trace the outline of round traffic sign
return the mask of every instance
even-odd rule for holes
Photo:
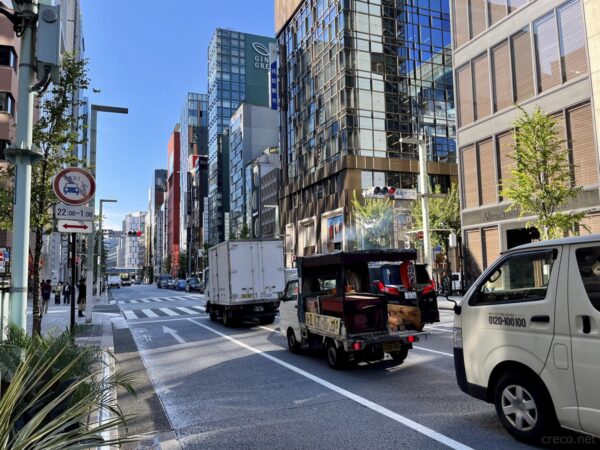
[[[95,191],[95,182],[94,178],[86,169],[72,167],[61,170],[55,177],[53,183],[53,189],[55,194],[60,201],[66,204],[73,205],[82,205],[88,203],[94,195]]]

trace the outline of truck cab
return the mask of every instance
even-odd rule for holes
[[[454,340],[454,356],[457,381],[462,390],[472,396],[494,404],[501,423],[516,439],[531,443],[539,443],[559,426],[600,437],[600,390],[597,385],[600,374],[600,235],[539,242],[517,247],[506,252],[479,277],[455,309]]]

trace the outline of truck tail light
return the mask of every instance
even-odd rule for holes
[[[407,341],[410,343],[414,343],[416,340],[415,336],[410,335],[409,337],[408,335]]]
[[[355,341],[352,346],[353,350],[358,351],[362,349],[362,343],[359,341]]]

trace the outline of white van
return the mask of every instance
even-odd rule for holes
[[[600,234],[541,242],[517,247],[506,252],[482,274],[455,308],[454,355],[457,380],[461,389],[472,396],[494,404],[502,425],[516,438],[528,442],[543,442],[544,436],[551,436],[558,426],[600,437]]]

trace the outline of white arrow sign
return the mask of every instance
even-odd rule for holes
[[[92,223],[88,221],[64,220],[57,220],[57,231],[61,233],[77,233],[88,234],[92,233]]]
[[[172,335],[172,336],[179,344],[183,344],[187,342],[182,338],[179,336],[177,331],[164,326],[163,327],[163,333]]]

